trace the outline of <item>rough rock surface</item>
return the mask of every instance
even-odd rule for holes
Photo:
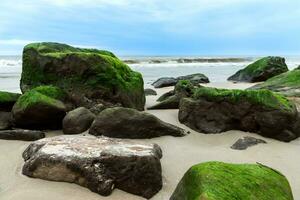
[[[255,85],[249,89],[268,89],[273,91],[278,92],[286,96],[293,97],[300,97],[300,69],[297,68],[293,70],[279,75],[267,80],[266,82],[259,84]]]
[[[34,43],[26,46],[23,52],[23,66],[21,80],[21,90],[24,92],[41,85],[53,85],[61,88],[67,93],[75,108],[81,106],[89,108],[100,103],[107,104],[105,103],[121,104],[125,107],[135,108],[140,110],[144,110],[145,99],[142,75],[140,73],[133,71],[113,54],[110,52],[101,50],[76,48],[68,45],[55,43]]]
[[[20,96],[20,94],[7,92],[1,91],[0,92],[0,111],[10,112],[13,106]]]
[[[231,81],[250,82],[259,82],[264,81],[270,78],[280,74],[288,71],[288,68],[285,62],[285,59],[281,57],[273,57],[269,56],[271,57],[266,57],[259,60],[249,65],[245,68],[241,70],[240,70],[235,74],[227,79]]]
[[[62,121],[66,113],[66,108],[64,104],[60,99],[62,94],[59,92],[59,88],[54,87],[50,86],[42,86],[31,90],[22,95],[15,104],[12,110],[14,121],[17,127],[21,128],[32,129],[60,129],[62,126]]]
[[[180,100],[183,98],[190,97],[193,93],[194,87],[192,83],[190,81],[186,80],[180,80],[176,85],[173,92],[172,93],[170,92],[164,94],[159,98],[160,102],[148,108],[148,110],[161,109],[178,109],[179,107]]]
[[[279,172],[273,169],[258,163],[259,164],[233,164],[218,162],[208,162],[192,166],[185,174],[177,186],[177,187],[169,200],[235,200],[233,199],[246,200],[258,199],[261,200],[294,200],[290,185],[286,177]]]
[[[157,92],[155,90],[148,88],[144,90],[145,94],[145,96],[156,96],[157,94]]]
[[[83,132],[89,129],[92,123],[96,116],[90,111],[86,108],[82,107],[79,107],[67,113],[63,120],[63,130],[64,134],[78,134]]]
[[[249,147],[254,146],[261,143],[267,143],[267,142],[261,139],[253,138],[255,137],[250,137],[246,136],[246,137],[241,138],[236,141],[231,147],[232,149],[239,150],[244,150],[248,148]]]
[[[185,98],[181,100],[179,111],[179,121],[191,128],[199,132],[208,133],[218,133],[230,130],[240,130],[250,132],[254,132],[266,137],[270,137],[279,140],[287,142],[295,139],[300,136],[300,120],[298,112],[294,104],[281,95],[272,92],[267,90],[248,90],[244,91],[240,90],[227,90],[203,87],[198,89],[197,90],[192,98]]]
[[[1,112],[0,110],[0,130],[6,130],[11,128],[13,124],[13,120],[12,115],[10,112]]]
[[[117,138],[129,138],[134,139],[139,138],[141,139],[146,138],[150,138],[168,135],[177,136],[177,137],[186,135],[185,131],[180,128],[162,121],[153,115],[145,112],[141,112],[134,109],[125,108],[119,107],[114,108],[109,108],[101,112],[96,118],[91,127],[89,131],[90,134],[98,136],[101,135]]]
[[[106,137],[78,136],[68,136],[64,135],[45,139],[34,142],[24,151],[23,156],[25,163],[22,170],[23,174],[32,177],[53,181],[61,181],[73,183],[89,188],[92,191],[105,196],[110,195],[114,188],[117,188],[133,194],[139,195],[149,199],[159,191],[162,187],[162,179],[160,159],[162,156],[161,148],[155,144],[147,144],[104,138]]]
[[[209,80],[204,74],[198,73],[194,74],[184,76],[180,76],[176,78],[170,77],[166,77],[160,78],[151,84],[156,88],[159,88],[171,86],[175,86],[178,82],[178,81],[183,80],[189,80],[192,84],[197,85],[201,83],[209,83]]]
[[[14,130],[6,130],[0,131],[0,139],[11,140],[16,140],[29,141],[33,141],[41,139],[45,137],[45,133],[40,131],[26,130],[21,129],[18,129]]]

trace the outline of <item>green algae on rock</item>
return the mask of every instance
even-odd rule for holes
[[[13,106],[20,96],[20,94],[8,92],[2,91],[0,91],[0,111],[5,111],[10,112]]]
[[[273,91],[278,92],[286,96],[289,96],[300,97],[300,69],[297,68],[293,70],[279,75],[269,79],[265,82],[261,84],[257,84],[249,89],[268,89]]]
[[[23,68],[21,80],[21,90],[24,92],[41,85],[53,85],[63,89],[73,101],[76,107],[80,106],[91,107],[96,104],[103,103],[120,104],[125,107],[135,108],[140,110],[144,109],[145,100],[142,75],[140,73],[133,71],[113,54],[111,52],[93,49],[87,49],[75,48],[68,45],[56,43],[34,43],[26,46],[23,52]]]
[[[185,174],[177,186],[177,187],[169,200],[232,200],[236,199],[243,200],[251,200],[255,199],[264,200],[293,200],[293,196],[289,182],[284,175],[277,171],[261,164],[232,164],[220,162],[206,162],[191,167]]]
[[[264,81],[270,78],[280,74],[288,71],[288,69],[284,58],[280,57],[276,57],[268,56],[270,57],[265,57],[261,59],[260,59],[244,68],[244,69],[240,70],[235,74],[232,76],[227,79],[231,81],[250,82],[259,82]]]
[[[59,100],[63,98],[63,94],[60,88],[49,86],[41,86],[24,93],[18,100],[13,107],[12,111],[13,117],[15,121],[17,127],[26,128],[49,129],[56,129],[61,128],[62,124],[62,120],[66,113],[66,108],[64,103]]]

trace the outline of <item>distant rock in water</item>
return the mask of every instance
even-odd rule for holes
[[[239,130],[258,133],[263,136],[273,138],[282,141],[288,142],[297,138],[300,136],[300,120],[298,112],[295,105],[283,96],[272,92],[268,90],[232,90],[209,88],[203,87],[196,89],[192,98],[185,98],[181,100],[179,110],[179,121],[191,128],[199,132],[206,133],[218,133],[230,130]]]
[[[68,45],[56,43],[35,43],[25,46],[23,53],[23,67],[21,81],[21,90],[24,92],[41,85],[52,85],[62,88],[68,95],[72,101],[75,107],[83,106],[89,108],[99,103],[106,104],[115,104],[119,103],[123,106],[133,108],[140,110],[144,110],[145,99],[143,85],[143,79],[141,74],[132,70],[112,53],[107,51],[92,49],[85,49],[72,47]]]
[[[180,80],[176,85],[173,92],[168,92],[164,94],[159,98],[160,102],[148,108],[148,110],[161,109],[178,109],[179,107],[180,99],[192,96],[194,90],[194,86],[190,81],[186,80]]]
[[[293,97],[300,97],[300,69],[297,68],[293,70],[279,75],[267,80],[267,81],[261,84],[258,84],[248,89],[267,89],[271,90],[275,92],[278,92],[286,96]]]
[[[162,189],[162,172],[160,160],[162,156],[162,152],[159,146],[155,144],[146,144],[138,142],[132,142],[113,139],[109,139],[104,137],[80,136],[58,136],[37,141],[30,144],[24,152],[23,157],[25,161],[23,168],[22,173],[30,177],[38,178],[47,180],[74,183],[86,187],[92,191],[105,196],[110,195],[115,188],[149,199]]]
[[[250,137],[246,136],[246,137],[241,138],[236,141],[231,147],[232,149],[239,150],[244,150],[248,148],[249,147],[254,146],[261,143],[266,143],[266,141],[252,137]]]
[[[246,200],[254,199],[261,200],[294,200],[290,184],[284,175],[277,171],[261,164],[232,164],[220,162],[207,162],[206,163],[202,163],[193,166],[186,172],[181,180],[178,184],[170,199],[171,200],[235,200],[233,199]]]
[[[288,68],[285,62],[285,59],[281,57],[265,57],[249,65],[245,68],[241,70],[240,70],[235,74],[227,79],[231,81],[248,82],[259,82],[268,80],[270,78],[280,74],[288,71]]]
[[[0,92],[0,111],[10,112],[11,111],[13,106],[16,102],[20,96],[20,94],[7,92],[1,91]]]
[[[189,75],[183,76],[181,76],[176,78],[168,77],[160,78],[151,84],[156,88],[159,88],[171,86],[175,86],[178,82],[178,81],[183,80],[188,80],[192,82],[195,85],[202,83],[209,83],[209,80],[204,74],[198,73]]]
[[[63,102],[65,94],[60,88],[51,86],[39,86],[23,94],[18,100],[15,104],[12,110],[14,121],[17,127],[21,128],[32,129],[38,129],[42,130],[49,129],[61,129],[62,125],[62,121],[66,113],[66,108]]]
[[[157,94],[157,92],[155,90],[148,88],[144,90],[145,94],[145,96],[156,96]]]
[[[0,131],[0,139],[11,140],[16,140],[29,141],[33,141],[41,139],[45,137],[45,133],[40,131],[26,130],[21,129],[18,129],[14,130],[4,130]]]
[[[63,130],[64,134],[78,134],[83,132],[89,129],[96,116],[89,110],[88,109],[83,107],[79,107],[67,113],[63,120]]]
[[[153,115],[145,112],[141,112],[133,109],[118,107],[114,108],[110,108],[106,109],[99,114],[96,118],[91,127],[89,133],[96,136],[103,135],[108,137],[121,138],[142,139],[146,138],[150,138],[168,135],[179,137],[181,136],[185,136],[186,134],[185,130],[168,123],[164,122]]]

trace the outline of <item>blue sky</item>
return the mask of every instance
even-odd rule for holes
[[[133,0],[19,0],[1,0],[0,7],[0,54],[21,54],[22,48],[25,44],[36,41],[56,41],[84,47],[94,47],[111,50],[119,55],[296,55],[300,54],[300,0],[294,0]]]

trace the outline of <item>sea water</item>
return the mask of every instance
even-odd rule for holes
[[[218,83],[225,83],[228,77],[257,59],[257,57],[239,57],[235,58],[231,57],[187,57],[189,56],[181,57],[164,57],[154,56],[150,57],[142,56],[119,57],[127,63],[131,68],[142,73],[146,87],[150,86],[152,82],[161,77],[174,77],[196,73],[203,73],[209,78],[211,82]],[[22,56],[0,56],[0,91],[20,92],[19,85],[22,69]],[[300,57],[293,56],[295,57],[286,57],[286,62],[290,70],[293,69],[299,65],[300,65]]]

